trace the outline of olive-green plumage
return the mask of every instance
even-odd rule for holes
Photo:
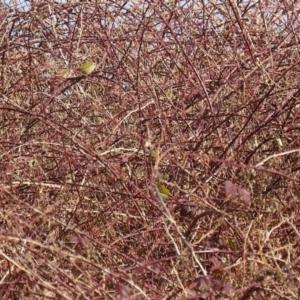
[[[159,185],[158,187],[159,195],[165,200],[166,200],[173,197],[172,194],[167,187],[163,185]]]
[[[152,164],[155,164],[155,160],[156,162],[158,158],[158,152],[156,150],[152,149],[150,152],[150,159]]]
[[[87,75],[90,75],[94,70],[96,66],[94,62],[90,61],[88,61],[80,65],[78,69],[79,69],[79,71]]]

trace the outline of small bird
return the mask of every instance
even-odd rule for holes
[[[159,185],[158,187],[159,195],[163,200],[167,200],[169,199],[174,200],[174,198],[172,194],[167,187],[163,185]]]
[[[79,66],[78,70],[86,75],[90,75],[94,70],[96,66],[96,64],[95,63],[91,61],[86,61],[88,62],[85,62]]]
[[[156,164],[155,163],[158,159],[159,156],[157,151],[153,149],[150,151],[150,159],[152,164]]]

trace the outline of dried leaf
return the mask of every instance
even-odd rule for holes
[[[225,183],[225,191],[226,197],[231,198],[233,198],[239,195],[238,191],[238,187],[234,184],[233,183],[232,181],[228,180],[226,180]]]
[[[251,197],[250,192],[243,188],[238,188],[238,192],[241,197],[243,198],[244,202],[244,203],[246,206],[250,206],[251,202]]]
[[[215,274],[222,274],[223,272],[223,267],[221,261],[215,256],[213,256],[210,260],[212,263],[211,272]]]
[[[131,292],[130,288],[126,285],[120,282],[118,282],[115,287],[116,289],[116,299],[119,300],[127,300],[131,299],[130,290]]]
[[[244,200],[244,204],[247,206],[250,206],[251,202],[251,196],[249,191],[243,188],[239,187],[229,180],[226,180],[225,183],[225,191],[226,197],[230,198],[234,198],[239,196]]]

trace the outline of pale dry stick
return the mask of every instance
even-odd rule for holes
[[[273,231],[280,227],[280,226],[286,222],[284,219],[283,221],[282,221],[277,225],[273,227],[272,228],[272,229],[265,233],[265,237],[263,241],[263,243],[267,243],[267,242],[269,239]]]
[[[100,157],[97,151],[93,149],[82,143],[83,142],[71,133],[68,129],[63,126],[61,127],[67,131],[65,132],[69,132],[69,135],[65,133],[64,132],[65,136],[71,139],[73,143],[79,147],[79,151],[83,152],[82,153],[90,155],[93,158],[97,158],[97,162],[103,167],[105,167],[114,174],[116,175],[114,171],[106,164],[99,159]],[[25,110],[19,106],[14,104],[20,111],[30,115],[33,116],[37,117],[40,121],[50,126],[55,130],[59,132],[62,132],[56,128],[51,120],[46,120],[39,117],[32,113]],[[119,124],[117,125],[115,129],[122,123],[124,119],[125,119],[129,116],[127,116],[122,120],[121,120]],[[142,109],[153,102],[153,100],[143,106]],[[14,149],[11,149],[7,152],[3,154],[2,155],[6,154],[16,148],[12,148]],[[139,109],[132,111],[129,115],[138,110],[141,108],[137,108]],[[24,144],[16,147],[20,147],[24,146]],[[31,142],[28,144],[32,144]],[[44,144],[48,144],[50,143],[46,143]],[[62,145],[56,144],[60,146]]]
[[[72,254],[73,249],[70,249],[67,251],[64,250],[55,246],[50,245],[46,245],[35,240],[29,239],[24,239],[16,237],[8,236],[4,235],[0,235],[0,241],[6,240],[20,244],[21,243],[34,245],[51,252],[52,253],[57,253],[61,257],[69,257],[70,259],[83,261],[89,264],[110,275],[118,278],[120,275],[115,272],[110,270],[99,264],[94,262],[83,256],[76,254]],[[8,260],[12,262],[12,264],[24,271],[24,272],[37,277],[43,283],[44,283],[43,279],[39,276],[27,270],[17,262],[15,262],[0,249],[0,254]],[[138,286],[130,279],[122,277],[121,279],[129,284],[140,292],[146,299],[150,299],[142,289]],[[45,286],[51,289],[52,286],[45,282]],[[66,297],[63,299],[68,299],[72,300],[73,298]],[[53,290],[57,291],[57,287]],[[61,295],[64,296],[66,295]]]
[[[244,263],[244,262],[239,259],[240,260],[238,260],[234,263],[229,266],[225,267],[224,266],[224,270],[225,270],[236,269],[234,268],[241,266],[241,268]],[[253,258],[252,261],[254,261]],[[260,260],[259,262],[261,262]]]
[[[176,243],[168,228],[168,227],[164,220],[163,219],[164,223],[164,226],[165,230],[172,241],[177,253],[177,255],[181,255],[179,248]],[[169,216],[167,216],[167,217],[170,221]],[[172,224],[172,221],[171,222]],[[175,225],[176,227],[176,224]]]
[[[194,223],[192,226],[192,222],[189,228],[192,228],[193,228],[199,219],[207,215],[218,214],[226,217],[230,219],[232,217],[225,212],[224,212],[218,209],[213,205],[207,201],[205,199],[201,198],[201,202],[202,202],[207,206],[205,207],[209,207],[210,209],[203,212],[203,211],[197,215],[195,217],[193,223]],[[199,198],[199,195],[195,194],[192,192],[193,193],[189,193],[189,197],[194,197]],[[191,230],[189,229],[187,231],[189,236]],[[195,190],[194,188],[193,190]]]
[[[272,68],[273,70],[274,66],[273,64],[274,62],[273,53],[270,45],[269,51],[270,55],[265,59],[262,62],[259,57],[257,57],[255,62],[256,66],[253,70],[246,75],[245,78],[247,78],[252,75],[252,73],[256,71],[257,69],[261,69],[268,79],[270,83],[274,84],[275,85],[280,88],[279,84],[273,80],[273,79],[266,70],[263,65],[264,64],[269,60],[271,60]],[[265,32],[268,32],[267,23],[265,16],[266,15],[261,15],[263,21],[264,27]],[[279,53],[279,50],[286,50],[280,46],[284,43],[285,39],[283,39],[280,44],[278,44],[276,49],[276,53]],[[278,15],[279,16],[274,16],[274,22],[281,21],[280,19],[279,21],[280,16]],[[297,35],[296,35],[293,27],[290,23],[296,42],[297,40]],[[253,46],[252,40],[248,33],[247,32],[247,36]],[[294,65],[290,65],[290,69],[294,68]]]
[[[266,70],[263,65],[265,63],[269,60],[272,59],[272,56],[270,56],[268,57],[262,61],[261,62],[259,58],[255,61],[256,65],[246,76],[245,74],[245,79],[246,79],[251,76],[253,72],[258,71],[256,70],[260,69],[264,72],[267,77],[272,83],[278,87],[280,87],[279,84],[278,84],[271,78]],[[215,173],[206,180],[206,182],[210,181],[213,177],[214,175],[215,177],[220,170],[220,167]],[[272,116],[274,114],[272,113],[268,118]],[[252,45],[252,42],[250,38],[251,43]],[[232,71],[231,73],[233,73]]]
[[[149,105],[155,102],[153,101],[155,100],[152,100],[150,101],[141,107],[139,107],[131,111],[121,120],[120,121],[115,127],[112,132],[112,134],[115,133],[116,129],[129,117],[135,112],[136,112],[145,108]]]
[[[145,298],[150,300],[152,298],[149,298],[146,294],[139,286],[134,283],[134,281],[128,278],[123,278],[122,276],[122,281],[125,281],[126,282],[141,293]],[[103,267],[103,271],[110,275],[115,277],[119,277],[119,275],[114,272],[109,270],[110,269],[104,268]]]
[[[134,152],[132,153],[138,152],[136,148],[125,148],[122,147],[118,148],[114,148],[101,152],[97,152],[97,155],[100,156],[101,156],[112,153],[121,153],[126,151],[129,152]]]
[[[214,213],[218,213],[218,212],[212,209],[211,210],[207,210],[201,213],[200,213],[194,217],[187,230],[185,231],[184,235],[188,240],[189,236],[196,225],[199,219],[204,218],[204,217],[209,215],[213,215]],[[207,233],[204,237],[208,234],[210,234],[211,233]],[[203,240],[203,238],[200,239]]]
[[[58,297],[58,295],[64,298],[65,299],[71,300],[74,299],[64,294],[62,294],[58,291],[57,287],[50,284],[46,281],[40,276],[36,273],[33,272],[26,268],[18,262],[14,260],[5,253],[0,249],[0,255],[6,259],[8,261],[9,261],[20,270],[24,271],[25,273],[34,278],[38,280],[39,284],[41,284],[48,289],[54,292]],[[3,237],[6,239],[9,237]],[[22,239],[18,239],[19,241]],[[2,240],[1,236],[0,239]]]
[[[203,240],[210,236],[214,233],[216,232],[216,231],[220,226],[222,222],[223,221],[219,222],[221,221],[217,222],[216,222],[209,231],[207,231],[204,235],[200,237],[200,239],[194,241],[193,244],[195,246],[197,246],[202,243]]]
[[[47,187],[56,189],[61,190],[65,189],[68,187],[64,184],[55,184],[44,182],[40,182],[22,181],[13,181],[9,184],[0,184],[0,187],[5,187],[3,188],[9,189],[13,186],[18,186],[23,185],[32,186]],[[81,210],[81,212],[86,213],[99,213],[99,211],[97,210]],[[74,208],[66,208],[66,211],[73,212],[74,212]],[[88,201],[92,201],[93,200],[89,198],[85,196],[84,195],[83,199]],[[82,185],[81,189],[85,188]]]
[[[75,282],[71,279],[75,279],[71,277],[70,278],[70,273],[66,272],[68,271],[64,269],[59,269],[59,272],[56,264],[57,260],[50,260],[47,264],[47,271],[43,269],[39,268],[35,269],[35,272],[37,272],[42,275],[42,278],[45,273],[50,274],[49,271],[54,271],[55,274],[52,274],[51,278],[51,282],[55,282],[57,288],[57,283],[60,281],[63,276],[69,280]],[[16,246],[10,244],[10,248],[8,244],[5,245],[6,250],[10,253],[14,253],[14,256],[18,255],[17,259],[13,259],[16,261],[18,260],[19,264],[23,263],[23,267],[32,270],[33,266],[37,266],[36,264],[37,260],[33,259],[31,255],[24,256],[20,256],[16,250]],[[73,294],[74,294],[75,289],[77,294],[78,294],[78,292],[84,295],[86,291],[83,286],[73,285],[71,284],[67,286],[69,287],[63,287],[59,289],[60,293],[64,295],[64,294],[69,292]],[[84,296],[84,299],[88,299],[87,296]],[[59,276],[59,280],[57,276],[55,279],[55,275]],[[30,250],[31,247],[26,248]],[[64,288],[65,292],[62,292]],[[21,244],[22,243],[18,243],[17,245]],[[73,251],[74,249],[70,250]],[[55,294],[54,292],[51,293]],[[27,241],[26,244],[28,244]]]
[[[182,281],[179,276],[178,272],[176,268],[176,266],[173,267],[173,271],[172,273],[174,272],[178,282],[179,282],[180,287],[182,291],[185,291],[185,288],[183,283],[182,282]]]
[[[13,181],[9,184],[0,184],[0,186],[3,186],[8,188],[12,185],[16,186],[17,185],[21,185],[36,186],[49,187],[59,189],[67,188],[65,184],[56,184],[44,182],[40,182],[26,181]],[[89,199],[88,197],[87,199]]]
[[[175,35],[172,29],[163,17],[162,18],[163,20],[175,39],[185,57],[193,71],[196,76],[197,80],[200,84],[203,90],[205,95],[205,99],[208,104],[209,107],[214,117],[214,111],[211,99],[201,76],[197,70],[194,65],[191,61],[189,56],[186,52],[182,45],[177,38],[177,37],[176,33]],[[221,132],[219,128],[217,128],[217,131],[219,139],[222,140],[222,136]],[[235,67],[234,72],[236,69]]]
[[[179,147],[176,146],[172,146],[174,147],[169,148],[165,151],[162,152],[158,151],[158,155],[159,154],[156,160],[155,159],[155,163],[153,167],[153,168],[156,172],[155,173],[159,174],[158,169],[159,171],[158,165],[159,167],[160,162],[170,151],[175,150]],[[170,185],[172,185],[171,183]]]
[[[94,155],[93,158],[95,157],[99,158],[98,153],[92,149],[87,148],[87,146],[83,145],[80,140],[73,136],[72,132],[70,132],[69,136],[68,134],[64,133],[66,137],[70,138],[74,144],[79,146],[79,150],[83,153],[88,154],[91,156]],[[24,113],[35,117],[45,124],[46,124],[59,132],[62,132],[56,128],[51,120],[44,119],[28,111],[23,109],[22,107],[11,102],[14,106],[18,108],[19,111]],[[15,149],[17,149],[26,145],[37,144],[44,144],[48,145],[51,143],[41,142],[30,142],[26,144],[19,145],[0,155],[4,155],[9,153]],[[98,160],[98,161],[101,165],[106,167],[110,169],[107,165],[105,166],[102,162]],[[62,128],[66,130],[66,132],[69,132],[68,128],[61,126]],[[52,143],[50,144],[52,145],[56,145],[61,146],[60,144]],[[114,173],[111,169],[110,172],[111,170],[113,174]]]
[[[300,149],[292,150],[277,154],[274,154],[268,157],[259,163],[255,165],[255,167],[259,167],[260,166],[265,162],[274,157],[275,157],[291,153],[295,152],[300,151]],[[222,167],[221,166],[204,182],[207,183],[210,181],[221,171]],[[272,113],[269,117],[268,115],[268,119],[274,114]]]
[[[288,219],[285,220],[287,224],[289,224],[297,235],[299,238],[300,236],[300,234],[296,226]]]
[[[12,267],[10,268],[9,268],[5,274],[1,277],[0,283],[1,285],[5,282],[6,278],[12,274],[13,272],[14,274],[14,268]]]
[[[264,163],[273,158],[274,158],[285,155],[293,153],[298,152],[300,151],[300,147],[299,149],[296,149],[283,152],[274,154],[267,157],[255,165],[255,167],[259,167],[263,165]]]
[[[190,60],[190,56],[188,55],[183,47],[181,42],[178,40],[177,35],[178,34],[175,34],[173,30],[169,25],[167,21],[166,21],[164,17],[160,16],[164,22],[167,28],[169,29],[177,44],[180,48],[183,54],[193,71],[205,94],[206,98],[205,100],[206,100],[211,111],[213,114],[213,107],[210,100],[209,95],[206,88],[201,76],[200,75],[198,71],[196,69],[193,62]]]
[[[243,279],[243,283],[242,285],[243,287],[246,279],[246,260],[247,248],[247,244],[250,232],[252,228],[253,224],[254,221],[252,220],[250,224],[244,239],[243,253],[242,258],[243,256],[243,272],[244,274]],[[248,280],[248,277],[247,278]]]
[[[160,203],[164,209],[165,214],[168,219],[174,226],[181,239],[187,248],[188,248],[203,274],[205,277],[208,274],[206,270],[202,265],[195,254],[195,253],[189,242],[187,240],[184,235],[179,229],[176,223],[176,222],[172,216],[164,201],[160,195],[157,187],[155,187],[156,191],[156,193],[158,196],[157,198],[159,199]],[[168,230],[167,229],[167,234],[169,235],[173,242],[178,254],[180,255],[180,251],[179,249]],[[165,223],[164,223],[166,230],[167,228],[167,227]]]
[[[273,158],[279,157],[285,155],[297,152],[300,152],[300,148],[296,149],[295,149],[279,153],[273,154],[267,157],[255,165],[253,166],[256,168],[257,168],[261,167],[264,163]],[[205,182],[206,183],[208,182],[218,174],[221,169],[222,168],[218,168]]]
[[[7,151],[0,154],[0,158],[1,157],[10,153],[13,151],[14,151],[18,149],[26,146],[37,145],[48,145],[57,146],[61,146],[61,144],[55,143],[51,143],[36,141],[35,142],[31,141],[30,142],[24,143],[17,146],[13,147]]]
[[[213,178],[217,176],[218,173],[222,170],[222,166],[220,166],[209,178],[208,177],[206,181],[205,179],[205,183],[207,183],[213,179]]]
[[[267,258],[271,258],[279,271],[282,273],[288,273],[290,277],[291,274],[290,269],[291,258],[290,256],[293,251],[294,247],[295,246],[290,243],[288,243],[283,246],[278,248],[277,246],[275,249],[271,249],[271,255],[266,255]],[[278,257],[278,253],[281,251],[285,251],[287,253],[287,257],[284,259],[280,257]],[[280,266],[278,262],[280,262],[284,265]]]
[[[254,60],[253,54],[251,50],[255,50],[256,49],[250,36],[246,26],[244,26],[243,19],[240,9],[237,4],[236,1],[229,0],[229,3],[232,9],[235,16],[235,18],[242,34],[244,38],[243,40],[244,40],[249,50],[250,55],[253,60]]]

